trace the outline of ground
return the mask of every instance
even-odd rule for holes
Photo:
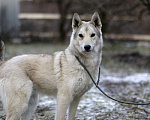
[[[150,83],[149,84],[150,78],[150,68],[149,55],[150,47],[137,46],[137,43],[128,43],[118,43],[112,44],[108,43],[104,43],[103,55],[103,59],[101,67],[100,87],[109,95],[120,100],[132,102],[150,102],[150,91],[149,87]],[[127,105],[118,103],[111,100],[106,97],[99,91],[94,87],[83,96],[78,108],[76,116],[76,120],[136,120],[134,119],[143,120],[150,120],[150,112],[149,105],[143,106]],[[23,54],[40,53],[51,53],[58,50],[64,50],[68,45],[52,44],[49,43],[45,44],[38,43],[36,44],[6,44],[6,60],[14,56]],[[55,108],[56,102],[54,98],[45,96],[41,96],[37,109],[32,119],[33,120],[54,120]],[[2,108],[2,104],[0,104],[0,120],[5,119],[5,115]]]

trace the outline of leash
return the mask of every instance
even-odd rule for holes
[[[103,93],[103,95],[104,95],[110,99],[117,102],[125,104],[138,105],[149,105],[150,103],[150,102],[148,103],[141,103],[131,102],[121,101],[114,98],[106,94],[100,87],[101,86],[98,86],[100,78],[100,66],[99,68],[98,79],[96,83],[95,81],[90,73],[86,67],[80,60],[77,56],[75,56],[77,60],[80,64],[85,70],[88,74],[92,81],[96,87],[96,89],[97,87],[99,91]]]

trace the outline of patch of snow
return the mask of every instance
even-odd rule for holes
[[[108,80],[106,81],[115,82],[127,82],[134,83],[145,82],[149,82],[150,80],[150,74],[148,73],[134,73],[134,74],[126,76],[115,76],[117,75],[111,76],[105,75],[101,75],[101,81]]]
[[[51,97],[47,96],[40,96],[40,99],[38,105],[41,106],[50,106],[50,104],[51,104],[55,105],[56,103],[56,101],[53,97],[49,96]]]

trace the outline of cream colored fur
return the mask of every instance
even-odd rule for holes
[[[0,94],[3,104],[3,106],[6,112],[6,120],[30,120],[37,106],[39,92],[48,95],[52,95],[57,97],[57,108],[55,118],[55,120],[65,120],[65,117],[67,109],[69,106],[68,115],[68,120],[74,120],[78,104],[82,95],[90,89],[93,85],[92,81],[86,72],[78,62],[75,57],[76,54],[79,58],[86,66],[96,81],[98,74],[98,69],[101,62],[102,49],[103,43],[101,29],[101,24],[99,16],[97,12],[92,16],[91,21],[87,22],[81,21],[79,15],[75,13],[73,18],[72,23],[73,30],[69,47],[64,51],[56,52],[51,55],[46,54],[34,55],[25,55],[17,56],[7,61],[0,63]],[[86,44],[92,46],[88,51],[84,48]],[[95,33],[94,37],[90,34]],[[84,37],[79,36],[80,33]]]

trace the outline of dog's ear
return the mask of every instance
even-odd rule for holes
[[[92,17],[91,20],[91,24],[94,24],[94,26],[100,29],[102,26],[100,18],[98,12],[95,12]]]
[[[75,29],[81,25],[82,23],[82,22],[78,14],[76,13],[74,13],[72,21],[72,28]]]

